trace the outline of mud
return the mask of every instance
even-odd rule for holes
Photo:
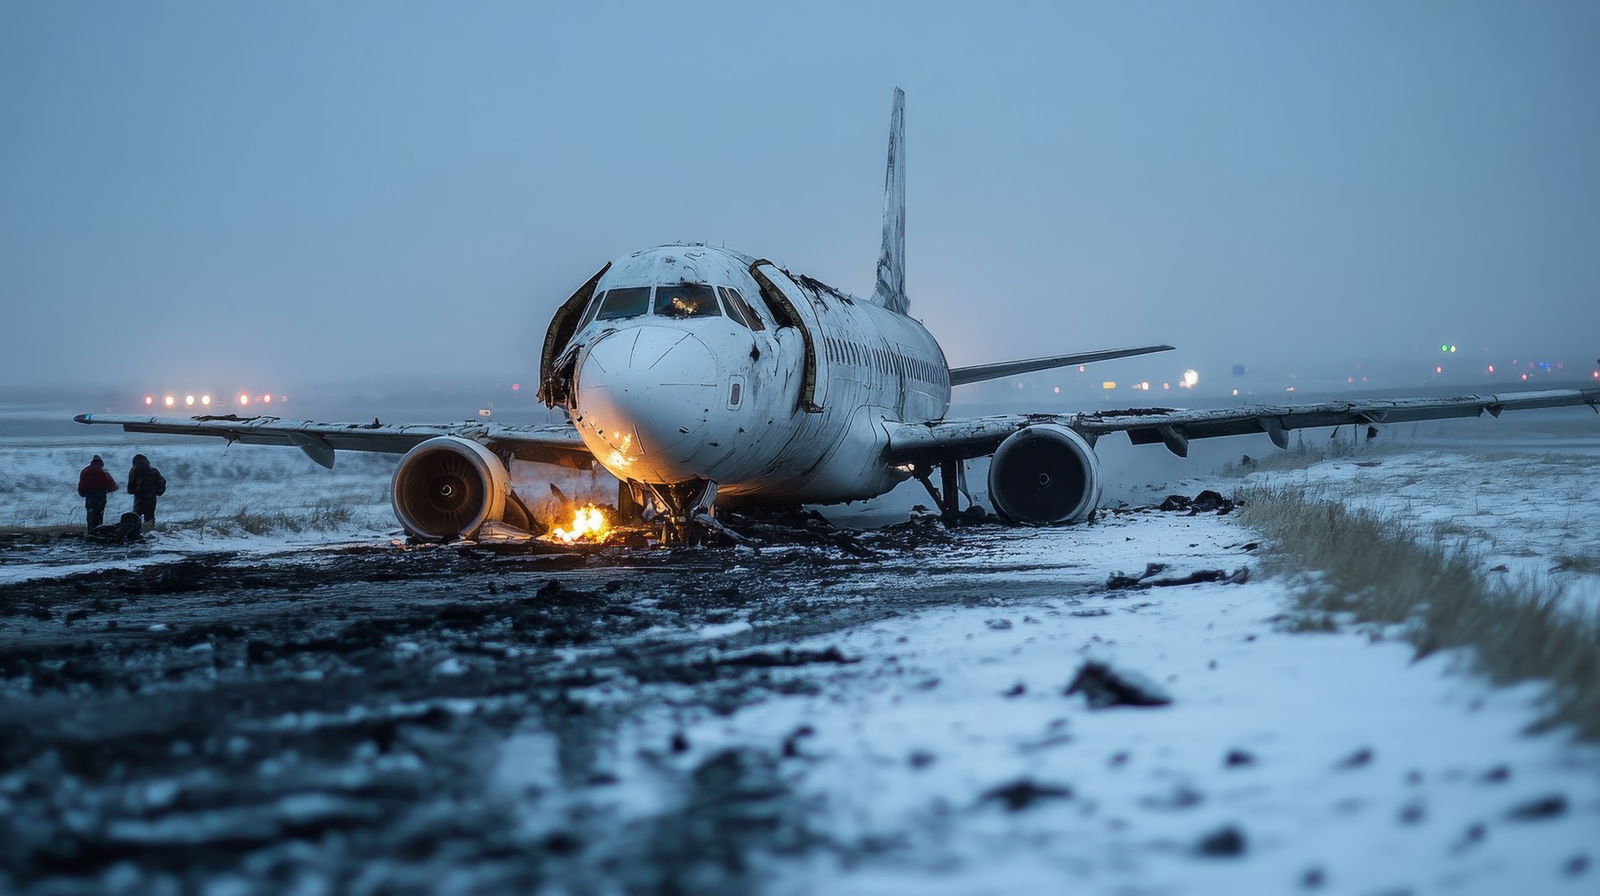
[[[804,728],[766,744],[738,744],[685,764],[690,747],[681,732],[638,746],[628,759],[654,767],[673,797],[654,812],[618,814],[615,740],[624,721],[667,700],[684,709],[727,713],[775,694],[816,691],[855,659],[834,648],[802,650],[780,645],[923,606],[975,600],[963,591],[908,587],[914,571],[936,571],[952,536],[934,524],[856,535],[814,527],[790,545],[641,552],[625,549],[548,554],[377,545],[309,550],[265,557],[224,551],[0,586],[0,847],[0,891],[148,893],[232,892],[526,893],[558,882],[570,892],[749,892],[764,858],[830,847],[783,785],[785,763],[804,762]],[[555,745],[550,770],[506,780],[506,746],[523,737]],[[61,538],[11,536],[3,547],[8,557],[81,554]],[[1009,805],[1060,795],[1040,785],[995,795]],[[867,601],[859,580],[869,572],[877,583]]]

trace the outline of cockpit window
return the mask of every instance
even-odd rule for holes
[[[628,287],[609,290],[600,301],[597,319],[603,320],[630,317],[646,314],[649,309],[650,287]]]
[[[731,287],[721,287],[723,297],[730,317],[740,321],[753,330],[764,330],[765,326],[761,320],[744,300],[739,292]]]
[[[682,318],[720,316],[722,313],[713,288],[703,284],[681,284],[670,286],[657,286],[654,309],[656,314],[672,318]]]
[[[594,320],[602,305],[605,295],[604,291],[600,291],[593,296],[583,316],[573,332],[575,333],[580,332]]]

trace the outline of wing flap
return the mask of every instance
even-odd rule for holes
[[[1269,405],[1200,410],[1150,408],[1089,412],[1072,415],[1007,415],[940,420],[928,423],[890,424],[887,459],[890,464],[931,463],[988,455],[1011,433],[1030,425],[1049,422],[1068,426],[1090,439],[1117,432],[1126,433],[1133,444],[1162,444],[1181,456],[1186,455],[1189,440],[1264,433],[1280,448],[1288,447],[1287,431],[1296,429],[1409,422],[1478,416],[1486,412],[1496,416],[1504,411],[1587,405],[1600,413],[1600,388],[1580,388],[1438,398],[1372,399],[1304,405]]]
[[[327,423],[262,416],[242,417],[231,415],[168,418],[127,415],[85,414],[73,418],[79,423],[118,425],[126,432],[218,437],[234,443],[299,447],[323,466],[331,466],[334,452],[341,450],[402,454],[423,441],[442,436],[464,437],[522,460],[553,463],[587,470],[593,458],[573,427],[564,424],[513,426],[489,423],[386,425],[375,420],[370,423]]]

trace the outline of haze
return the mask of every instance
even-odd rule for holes
[[[744,4],[9,3],[0,8],[0,378],[4,384],[163,389],[195,381],[284,384],[389,378],[493,376],[533,383],[544,326],[555,307],[611,257],[680,239],[728,245],[864,295],[872,290],[891,88],[908,91],[908,283],[912,304],[956,365],[1162,341],[1181,347],[1152,373],[1239,364],[1289,372],[1416,356],[1451,341],[1482,357],[1562,358],[1587,372],[1600,354],[1600,170],[1600,7],[1593,3],[1055,4]]]

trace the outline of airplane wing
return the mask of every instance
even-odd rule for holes
[[[369,423],[323,423],[263,416],[205,415],[187,418],[170,418],[104,414],[81,414],[74,418],[78,423],[119,425],[128,432],[221,437],[230,443],[296,446],[319,464],[332,468],[336,450],[402,453],[433,437],[453,436],[472,440],[521,460],[551,463],[588,470],[594,459],[570,424],[508,426],[492,423],[385,425],[376,420]]]
[[[1104,350],[1074,354],[1003,362],[955,368],[950,369],[950,384],[955,386],[1042,370],[1173,350],[1171,345],[1153,345],[1133,348]]]
[[[1033,424],[1052,423],[1070,427],[1091,441],[1103,435],[1125,431],[1133,444],[1163,444],[1178,456],[1186,456],[1190,439],[1265,432],[1279,448],[1286,448],[1288,430],[1353,424],[1366,425],[1478,416],[1486,412],[1497,418],[1503,411],[1586,405],[1600,413],[1600,388],[1579,388],[1439,398],[1361,399],[1302,405],[1265,405],[1205,410],[1150,408],[1087,412],[1069,415],[1004,415],[942,420],[926,423],[890,423],[888,463],[936,463],[991,454],[1008,435]]]

